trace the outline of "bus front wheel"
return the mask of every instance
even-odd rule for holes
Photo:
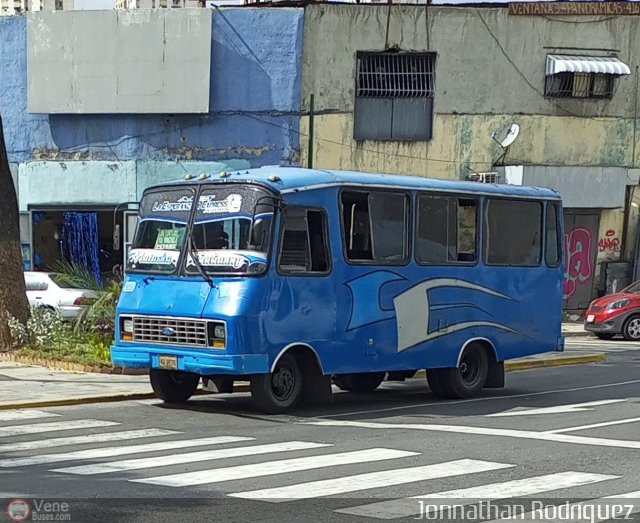
[[[178,371],[174,371],[155,369],[150,369],[150,382],[153,390],[157,397],[168,403],[181,403],[186,401],[196,392],[200,377],[197,375]]]
[[[291,354],[284,354],[278,361],[272,373],[254,375],[251,380],[251,395],[257,407],[262,411],[268,414],[282,413],[294,408],[301,398],[303,387],[303,374],[297,359]]]
[[[463,399],[473,396],[483,388],[487,379],[489,364],[488,356],[484,348],[477,346],[470,346],[464,351],[458,367],[439,369],[431,369],[427,371],[428,382],[434,395],[444,399]]]
[[[361,373],[337,375],[333,378],[335,385],[342,390],[361,393],[372,392],[377,389],[384,379],[386,372],[375,372],[373,373]]]

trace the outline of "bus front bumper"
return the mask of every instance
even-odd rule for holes
[[[235,375],[261,374],[270,372],[267,355],[259,354],[229,355],[210,349],[189,349],[143,346],[127,347],[120,345],[113,345],[111,349],[111,357],[113,365],[125,368],[157,368],[172,369],[204,375],[228,374]]]

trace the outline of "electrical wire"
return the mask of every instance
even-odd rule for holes
[[[407,155],[399,153],[394,153],[386,151],[380,151],[373,149],[369,149],[355,145],[325,138],[318,137],[314,134],[314,140],[333,144],[354,150],[396,157],[409,159],[461,165],[473,164],[493,164],[493,159],[481,160],[472,160],[462,161],[450,160],[418,156]],[[289,131],[304,137],[309,137],[309,134],[293,128],[285,128],[276,123],[267,121],[253,115],[247,114],[246,116],[253,119],[272,126]]]
[[[534,85],[531,82],[514,61],[513,61],[487,23],[478,9],[475,9],[477,15],[485,27],[488,33],[495,43],[504,57],[512,66],[532,90],[543,98],[546,98],[544,92],[539,89]],[[568,114],[568,115],[593,120],[600,120],[604,117],[600,116],[595,117],[579,114],[563,106],[557,102],[555,102],[555,106]]]

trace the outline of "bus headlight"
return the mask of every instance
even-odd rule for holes
[[[208,322],[208,345],[213,348],[224,349],[226,346],[226,327],[224,323],[218,322]]]
[[[122,341],[133,341],[133,328],[134,330],[133,319],[130,317],[121,317],[120,319],[121,333],[121,337]]]

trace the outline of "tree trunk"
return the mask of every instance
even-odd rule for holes
[[[1,117],[0,118],[0,351],[6,351],[11,349],[12,343],[11,335],[7,320],[7,315],[12,316],[25,324],[30,315],[29,304],[26,295],[19,224],[19,211],[17,197],[9,166]]]

